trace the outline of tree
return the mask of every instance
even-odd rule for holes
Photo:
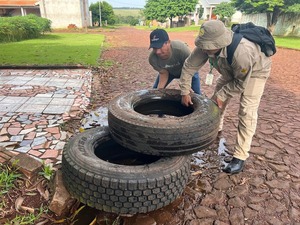
[[[267,27],[270,31],[271,33],[274,30],[279,17],[282,13],[287,12],[300,13],[300,7],[299,0],[232,0],[232,3],[236,8],[244,13],[248,14],[257,13],[266,13],[267,15]]]
[[[116,17],[114,13],[113,9],[111,5],[104,1],[102,3],[100,0],[101,17],[101,21],[107,21],[108,24],[115,24],[116,20]],[[98,22],[100,27],[100,25],[99,20],[100,22],[99,13],[99,2],[97,2],[95,3],[90,5],[89,9],[92,13],[92,20],[93,24],[96,22]]]
[[[167,18],[169,18],[171,22],[171,28],[172,26],[172,19],[177,16],[181,19],[185,16],[194,11],[197,3],[198,3],[198,0],[148,0],[146,3],[144,11],[144,14],[147,20],[153,20],[155,19],[160,22],[165,22]]]
[[[221,3],[217,5],[215,9],[213,11],[215,15],[219,15],[221,20],[223,21],[226,19],[224,18],[228,18],[229,22],[230,21],[232,16],[236,11],[234,7],[233,7],[231,3],[225,2],[221,2]]]

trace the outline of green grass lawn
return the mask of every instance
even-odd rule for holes
[[[114,8],[113,10],[115,15],[124,16],[124,17],[131,16],[136,17],[141,15],[141,10],[143,9],[124,9]]]
[[[287,48],[296,49],[300,50],[300,37],[284,37],[276,36],[274,37],[275,41],[277,47],[282,47]]]
[[[102,47],[105,35],[80,33],[50,33],[52,34],[47,34],[38,39],[24,40],[24,41],[8,43],[0,43],[0,65],[73,65],[96,66],[101,53],[101,45]]]

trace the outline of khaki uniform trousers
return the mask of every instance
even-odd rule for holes
[[[249,153],[251,146],[252,139],[256,129],[258,116],[258,109],[262,95],[263,95],[265,84],[267,80],[268,75],[261,77],[250,78],[244,91],[240,97],[240,105],[238,115],[239,118],[237,135],[236,139],[236,143],[234,149],[234,157],[242,160],[246,160],[249,156]],[[220,76],[217,81],[217,84],[215,89],[215,93],[228,83],[229,81]],[[224,109],[221,114],[221,121],[219,130],[222,130],[223,126],[225,112],[230,100],[229,98],[224,104]]]

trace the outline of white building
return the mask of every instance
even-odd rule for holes
[[[217,19],[217,15],[214,14],[213,11],[216,6],[223,2],[228,2],[231,0],[199,0],[199,2],[196,6],[196,10],[194,14],[194,18],[195,24],[198,24],[199,18],[198,14],[201,6],[203,9],[203,13],[201,18],[199,19],[206,20]],[[241,18],[242,15],[241,12],[236,12],[233,16],[231,21],[234,22],[239,22]]]
[[[89,5],[88,0],[0,0],[0,16],[15,16],[20,15],[24,16],[30,14],[35,14],[44,18],[46,18],[52,21],[52,28],[66,28],[70,25],[74,25],[79,28],[81,28],[92,25],[90,23]]]

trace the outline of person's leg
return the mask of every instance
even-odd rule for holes
[[[158,85],[159,81],[159,74],[158,74],[156,79],[153,85],[153,88],[156,89]],[[170,73],[168,79],[168,80],[164,88],[174,79],[174,75],[173,77]]]
[[[249,157],[249,153],[251,145],[252,139],[256,129],[257,121],[258,116],[257,115],[258,109],[262,95],[264,91],[265,84],[268,78],[250,78],[244,92],[241,96],[240,101],[240,107],[238,115],[239,119],[237,135],[233,158],[229,164],[223,169],[224,172],[232,174],[238,173],[243,170],[244,165],[244,161]]]
[[[192,78],[192,82],[191,86],[193,91],[197,94],[201,94],[200,81],[199,73],[197,71]]]
[[[241,160],[245,160],[249,157],[249,153],[253,136],[256,130],[258,114],[257,114],[260,101],[264,91],[265,84],[268,79],[254,78],[250,78],[250,79],[244,92],[241,96],[240,103],[240,107],[238,115],[239,117],[238,129],[236,142],[234,155],[233,156]]]
[[[221,88],[229,82],[231,81],[231,79],[229,80],[224,77],[225,76],[221,76],[217,79],[215,88],[213,97],[212,98],[213,101],[216,97],[215,96],[215,95]],[[227,105],[228,105],[230,101],[230,97],[228,100],[223,103],[223,109],[221,109],[220,120],[219,130],[217,131],[221,132],[223,129],[224,118],[225,116]]]

